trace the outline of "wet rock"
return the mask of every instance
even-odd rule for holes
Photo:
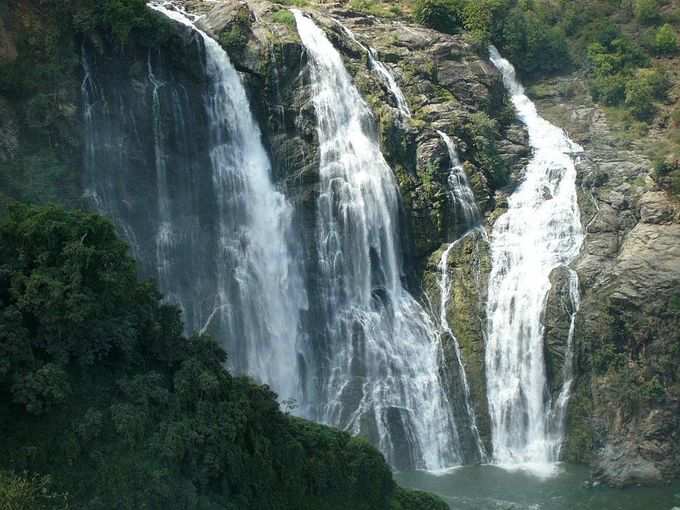
[[[458,242],[449,253],[447,270],[450,281],[450,290],[446,310],[447,322],[453,334],[453,338],[447,335],[443,339],[443,377],[447,382],[450,400],[453,404],[460,433],[467,437],[464,443],[467,447],[468,460],[475,461],[473,439],[468,433],[470,424],[465,406],[464,388],[459,368],[460,361],[465,368],[471,396],[471,401],[480,435],[488,454],[491,450],[491,428],[486,397],[485,350],[486,301],[488,278],[491,269],[489,247],[486,238],[477,232],[473,232]],[[432,308],[437,313],[441,306],[441,272],[439,266],[445,246],[431,256],[423,277],[423,285]],[[462,354],[462,361],[457,356],[454,341],[457,341]]]
[[[552,272],[550,276],[551,288],[547,297],[544,315],[544,337],[546,372],[549,388],[554,399],[564,384],[563,372],[564,365],[568,351],[569,332],[571,327],[571,317],[575,310],[570,293],[570,272],[568,268],[560,267]]]
[[[0,17],[0,63],[14,61],[18,55],[13,35],[5,27],[5,22],[4,18]]]

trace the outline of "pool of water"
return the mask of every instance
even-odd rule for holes
[[[505,469],[491,465],[462,467],[439,474],[424,472],[398,473],[394,476],[402,486],[427,491],[439,495],[455,510],[672,510],[680,510],[680,484],[651,488],[612,489],[605,487],[588,487],[589,471],[587,467],[559,464],[553,473],[540,473]]]

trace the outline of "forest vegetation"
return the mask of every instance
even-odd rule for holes
[[[13,205],[0,224],[0,396],[0,510],[41,509],[273,509],[441,510],[447,506],[429,495],[398,489],[381,454],[363,439],[288,415],[269,388],[229,374],[224,368],[227,354],[209,337],[198,335],[185,338],[179,308],[164,303],[152,283],[138,281],[135,263],[109,221],[97,215],[59,208]]]

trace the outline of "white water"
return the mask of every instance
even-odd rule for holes
[[[534,153],[527,168],[524,181],[509,198],[507,211],[494,225],[491,244],[492,262],[487,304],[488,332],[486,355],[487,389],[492,426],[494,459],[499,465],[522,466],[539,474],[550,474],[558,457],[563,434],[551,434],[552,403],[547,390],[544,357],[542,314],[550,287],[549,275],[553,269],[570,264],[579,253],[583,236],[576,196],[574,154],[583,150],[568,138],[565,132],[541,118],[516,79],[513,66],[491,47],[491,60],[500,71],[521,121],[526,125]]]
[[[450,195],[455,208],[456,222],[464,226],[465,231],[472,227],[477,226],[481,220],[481,215],[462,164],[459,159],[456,147],[452,139],[445,133],[441,131],[437,131],[446,144],[451,164],[451,167],[447,181]]]
[[[229,337],[225,340],[234,347],[232,363],[237,371],[246,373],[271,386],[284,399],[301,399],[299,356],[303,346],[299,345],[300,311],[306,307],[306,296],[298,266],[291,256],[288,243],[291,233],[292,208],[272,183],[270,162],[261,141],[261,133],[252,115],[244,87],[238,74],[219,44],[194,25],[187,15],[166,3],[148,5],[168,17],[193,29],[203,39],[206,71],[209,81],[205,107],[210,125],[210,156],[213,187],[218,210],[218,239],[216,258],[218,295],[202,330],[207,331],[216,327]],[[162,223],[159,236],[162,249],[166,228]],[[154,83],[154,112],[156,108],[158,86]],[[163,209],[164,197],[158,202]],[[160,163],[157,170],[162,173],[163,167]],[[165,181],[161,174],[159,184]]]
[[[464,391],[464,405],[470,421],[470,432],[474,441],[477,452],[481,461],[485,460],[487,456],[477,425],[476,414],[472,406],[470,389],[463,361],[462,354],[459,343],[452,330],[448,321],[447,314],[447,309],[452,291],[452,283],[449,274],[449,255],[459,242],[463,241],[468,234],[481,231],[481,230],[470,231],[458,240],[452,243],[445,249],[439,262],[440,280],[439,284],[440,292],[440,305],[439,316],[441,332],[442,337],[449,337],[453,343],[458,363],[458,368]]]
[[[458,435],[439,376],[439,348],[436,327],[426,312],[403,287],[398,229],[399,198],[395,179],[378,146],[370,111],[354,86],[339,54],[313,21],[298,11],[294,11],[301,38],[310,58],[309,65],[320,148],[321,194],[318,201],[318,246],[327,326],[329,366],[321,397],[319,419],[354,432],[374,436],[390,462],[395,466],[404,465],[404,457],[409,456],[417,468],[440,469],[460,462]]]
[[[148,80],[152,85],[152,103],[154,150],[158,204],[158,227],[155,240],[156,248],[156,264],[158,271],[158,280],[160,288],[167,289],[171,288],[172,275],[170,273],[171,266],[169,253],[172,248],[174,234],[169,201],[168,183],[163,134],[161,130],[161,115],[160,90],[164,84],[158,81],[153,71],[151,59],[151,53],[149,53],[147,63]],[[166,296],[170,299],[177,299],[176,296]]]
[[[481,215],[463,167],[460,161],[456,147],[452,139],[445,132],[437,131],[447,146],[451,166],[448,178],[448,184],[450,196],[455,208],[456,222],[464,226],[465,232],[460,238],[449,244],[443,252],[439,263],[440,279],[439,283],[440,299],[439,320],[442,338],[449,337],[453,343],[458,363],[458,368],[464,392],[464,403],[470,422],[470,432],[475,443],[479,459],[483,461],[487,457],[476,422],[476,414],[472,406],[470,390],[459,343],[452,330],[447,317],[447,309],[452,292],[452,284],[449,274],[449,256],[452,250],[470,234],[479,235],[485,240],[486,234],[483,228],[479,228]]]
[[[367,53],[369,60],[370,67],[375,71],[381,80],[388,88],[396,101],[397,107],[403,117],[410,118],[411,112],[406,99],[394,76],[387,66],[383,62],[378,59],[376,51],[372,48],[361,43],[352,31],[337,20],[335,20],[347,35],[359,46]]]

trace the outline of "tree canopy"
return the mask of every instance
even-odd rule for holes
[[[280,411],[276,396],[270,389],[225,371],[226,353],[207,336],[184,337],[179,309],[164,303],[152,284],[137,281],[135,265],[111,223],[96,215],[49,206],[14,205],[0,224],[0,435],[0,494],[8,501],[31,501],[35,508],[140,509],[371,509],[447,508],[439,499],[398,489],[382,456],[362,439],[290,416]]]

